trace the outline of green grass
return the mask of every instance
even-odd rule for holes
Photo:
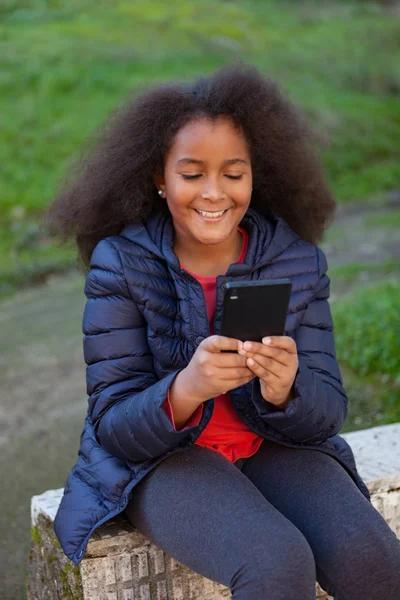
[[[355,280],[359,280],[366,276],[373,276],[377,274],[380,276],[400,275],[400,260],[391,259],[379,264],[371,263],[352,263],[336,266],[329,269],[329,276],[332,281],[340,279],[342,283],[354,283]]]
[[[333,304],[332,311],[335,327],[335,336],[338,359],[366,381],[370,381],[380,385],[381,393],[385,406],[385,415],[391,420],[400,420],[400,313],[399,309],[400,283],[398,278],[388,279],[387,281],[357,290],[350,296]]]
[[[398,308],[398,302],[400,295],[400,281],[393,279],[370,287],[358,290],[348,298],[334,304],[333,312],[334,316],[338,354],[342,360],[348,363],[350,367],[362,375],[380,374],[388,376],[400,384],[400,338],[398,334],[400,330],[400,312]]]
[[[0,70],[0,126],[2,133],[0,144],[0,282],[30,261],[32,274],[37,264],[40,272],[43,253],[58,254],[46,232],[36,232],[36,243],[24,254],[26,231],[35,227],[39,216],[54,194],[68,164],[80,150],[85,140],[127,95],[144,84],[176,77],[189,78],[198,73],[206,73],[239,57],[256,65],[279,82],[286,93],[302,107],[318,135],[320,149],[332,189],[340,202],[378,200],[384,191],[397,187],[400,173],[400,111],[398,101],[400,86],[400,22],[373,5],[355,2],[294,3],[289,1],[253,0],[220,2],[179,0],[175,3],[112,0],[6,0],[0,6],[0,51],[2,58]],[[64,264],[70,264],[69,250]]]
[[[396,210],[394,211],[390,211],[390,213],[372,216],[369,216],[364,219],[364,224],[370,229],[378,227],[384,227],[395,228],[400,230],[400,210]],[[399,238],[400,241],[400,235]]]

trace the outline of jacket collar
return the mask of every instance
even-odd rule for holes
[[[249,243],[245,261],[231,265],[228,271],[227,275],[241,275],[260,268],[280,254],[299,237],[282,218],[272,211],[266,217],[250,207],[240,224],[249,232]],[[173,250],[174,240],[174,232],[171,215],[167,209],[151,215],[147,221],[140,223],[132,223],[125,226],[121,231],[120,236],[124,237],[168,263],[176,271],[180,271],[179,261]]]

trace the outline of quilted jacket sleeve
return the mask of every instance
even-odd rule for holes
[[[173,426],[174,430],[182,430],[188,426],[196,425],[199,424],[204,413],[204,404],[201,404],[188,419],[185,424],[185,425],[178,429],[176,427],[172,406],[170,400],[170,393],[168,389],[167,398],[162,407],[165,411]]]
[[[135,462],[141,462],[161,455],[177,445],[190,440],[200,427],[190,427],[176,431],[162,406],[167,398],[168,390],[179,371],[174,372],[159,381],[153,370],[153,359],[147,343],[147,324],[130,295],[118,250],[110,239],[103,239],[95,248],[85,286],[86,304],[83,317],[83,347],[86,366],[87,392],[89,396],[89,413],[100,445],[116,457]]]
[[[293,388],[293,398],[283,411],[276,410],[274,405],[265,401],[261,394],[258,377],[254,382],[252,398],[259,414],[267,423],[289,438],[299,442],[321,442],[339,432],[343,425],[347,414],[347,397],[342,385],[342,379],[336,359],[332,319],[328,301],[330,281],[327,273],[327,263],[324,253],[318,247],[317,252],[319,277],[312,302],[308,305],[301,323],[294,336],[297,345],[299,365]]]

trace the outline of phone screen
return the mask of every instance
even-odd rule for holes
[[[244,341],[254,341],[261,342],[263,337],[271,335],[284,335],[285,325],[291,292],[292,284],[288,278],[283,279],[233,282],[226,283],[222,322],[220,335],[226,336]]]

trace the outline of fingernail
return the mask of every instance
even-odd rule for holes
[[[254,360],[250,358],[248,360],[248,364],[251,366],[255,365],[254,364]]]
[[[272,344],[271,343],[271,339],[270,337],[267,337],[263,338],[262,342],[266,345]]]
[[[252,346],[251,342],[245,342],[244,345],[244,349],[247,350],[251,350]]]

